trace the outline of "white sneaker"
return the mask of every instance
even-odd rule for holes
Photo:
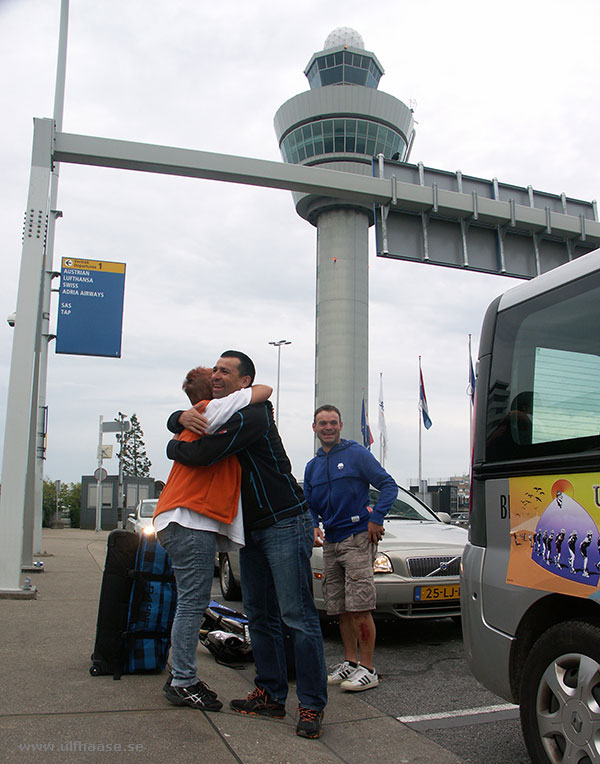
[[[328,684],[339,684],[353,676],[359,667],[352,666],[346,659],[343,662],[333,667],[327,678]]]
[[[340,685],[340,689],[347,691],[361,691],[373,688],[379,685],[379,681],[378,676],[375,670],[371,671],[362,666],[359,666],[350,677],[342,681]]]

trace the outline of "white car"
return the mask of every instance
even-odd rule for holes
[[[139,501],[133,513],[129,513],[125,525],[125,530],[150,535],[154,535],[155,531],[152,522],[152,518],[157,505],[157,499],[144,499]]]
[[[379,545],[374,567],[377,598],[376,617],[397,619],[460,618],[460,593],[459,576],[461,557],[468,535],[465,529],[444,522],[431,510],[406,489],[399,488],[398,496],[384,520],[385,534]],[[221,591],[225,599],[231,600],[240,598],[240,574],[238,554],[219,554]],[[325,606],[321,585],[323,570],[321,548],[314,548],[311,560],[314,599],[320,614],[325,615]],[[377,501],[378,491],[371,490],[372,503]]]

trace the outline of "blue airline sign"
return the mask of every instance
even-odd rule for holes
[[[110,357],[120,358],[121,350],[125,274],[126,267],[124,263],[68,258],[62,259],[57,328],[56,353]]]

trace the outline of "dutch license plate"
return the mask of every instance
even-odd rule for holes
[[[460,587],[457,583],[456,585],[422,586],[415,588],[415,601],[422,602],[459,599],[460,595]]]

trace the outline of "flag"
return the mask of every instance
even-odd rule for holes
[[[471,335],[469,335],[469,378],[468,393],[471,399],[471,403],[474,404],[475,388],[476,380],[475,376],[471,350]]]
[[[428,407],[425,391],[423,377],[421,369],[420,370],[420,384],[419,403],[419,407],[421,408],[423,420],[423,423],[426,429],[429,429],[432,425],[432,421],[429,416]]]
[[[383,391],[382,374],[380,374],[380,388],[379,393],[378,416],[378,427],[380,436],[381,452],[382,460],[385,460],[387,453],[387,432],[385,418],[383,395]]]
[[[365,407],[365,400],[363,395],[362,403],[361,418],[361,430],[363,439],[363,443],[364,447],[370,450],[370,447],[374,440],[372,436]]]

